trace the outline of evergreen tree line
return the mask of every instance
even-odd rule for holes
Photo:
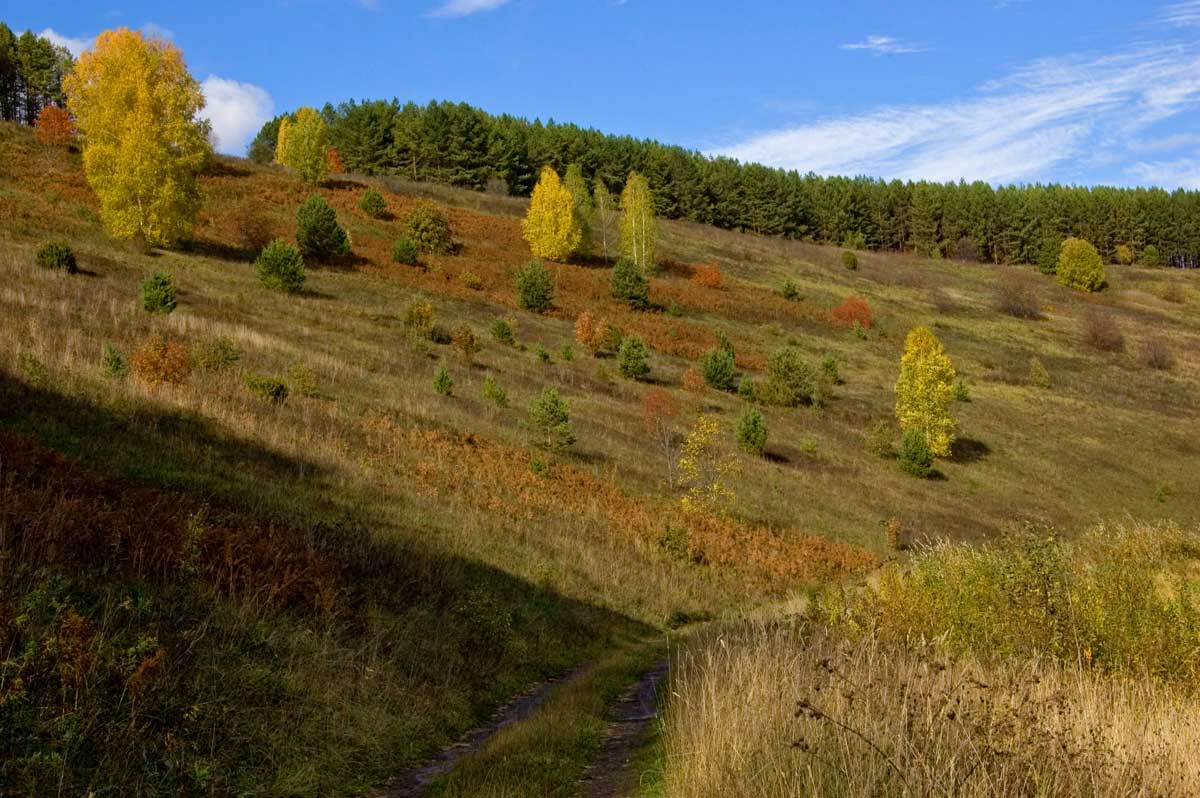
[[[544,164],[562,173],[577,163],[588,181],[600,180],[619,193],[629,173],[637,172],[649,180],[658,216],[696,221],[725,228],[847,246],[1004,263],[1037,263],[1041,254],[1070,236],[1088,240],[1111,262],[1125,246],[1138,257],[1152,246],[1163,263],[1191,267],[1200,266],[1200,192],[1070,186],[1051,184],[994,187],[982,181],[950,183],[890,181],[861,177],[826,177],[738,162],[652,141],[608,134],[570,124],[492,115],[464,103],[432,102],[424,106],[392,100],[328,104],[320,111],[328,126],[329,144],[338,152],[348,171],[369,175],[392,174],[479,190],[498,189],[528,197]],[[272,161],[281,116],[266,123],[248,150],[252,159],[264,163]]]
[[[64,102],[63,81],[72,68],[73,59],[69,51],[28,30],[18,36],[4,23],[0,21],[0,119],[33,125],[44,107],[51,105],[62,106]]]

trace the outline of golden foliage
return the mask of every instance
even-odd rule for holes
[[[190,373],[188,353],[183,344],[175,340],[167,339],[160,335],[151,335],[136,348],[131,356],[132,371],[135,377],[148,385],[155,386],[167,384],[172,385],[180,385],[186,382]]]
[[[83,137],[83,163],[88,182],[101,200],[101,215],[112,234],[122,238],[141,238],[153,245],[169,244],[190,233],[201,201],[196,178],[209,159],[208,124],[196,118],[205,101],[199,85],[187,70],[180,51],[168,42],[123,28],[100,34],[93,49],[83,53],[64,83],[68,104]]]
[[[575,201],[570,191],[563,183],[554,169],[548,166],[543,168],[539,180],[532,193],[528,212],[522,223],[524,236],[534,256],[557,261],[565,261],[578,251],[583,241],[583,237],[575,210]]]
[[[631,172],[621,196],[621,205],[622,213],[620,225],[621,252],[646,273],[655,265],[655,248],[657,227],[653,200],[648,181],[636,172]]]
[[[721,428],[717,419],[709,415],[701,415],[683,443],[683,451],[678,464],[680,484],[688,490],[681,502],[686,510],[723,515],[729,512],[736,500],[733,484],[740,472],[736,458],[722,444],[720,438]]]
[[[289,123],[286,118],[281,122],[280,131],[277,141],[276,161],[294,170],[307,183],[318,185],[326,179],[330,170],[330,160],[325,121],[315,109],[303,106],[294,114],[294,121]]]
[[[902,430],[917,428],[924,431],[930,450],[937,456],[949,456],[957,425],[948,412],[954,399],[956,372],[941,343],[927,327],[915,327],[907,336],[901,362],[900,374],[895,388],[896,400],[896,415]]]

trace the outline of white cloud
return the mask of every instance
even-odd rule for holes
[[[889,36],[871,35],[861,42],[841,44],[841,49],[848,50],[861,50],[870,51],[873,55],[896,54],[904,54],[924,52],[928,49],[920,45],[904,42]]]
[[[454,18],[463,17],[479,12],[489,11],[507,4],[511,0],[447,0],[444,3],[430,12],[430,16]]]
[[[76,37],[70,37],[59,33],[51,28],[46,28],[37,35],[48,40],[53,44],[67,49],[73,56],[77,57],[85,50],[91,47],[95,37],[88,36]]]
[[[1097,58],[1068,57],[1036,61],[997,81],[986,84],[973,94],[940,104],[884,106],[860,113],[762,133],[720,150],[719,154],[781,167],[827,174],[856,174],[932,180],[980,179],[994,182],[1017,181],[1043,176],[1046,170],[1071,158],[1081,162],[1104,147],[1123,147],[1148,125],[1200,106],[1200,55],[1181,45],[1160,44],[1153,47]]]
[[[1127,169],[1127,174],[1137,183],[1155,185],[1170,189],[1179,188],[1200,190],[1200,158],[1187,158],[1170,161],[1139,162]]]
[[[158,38],[170,41],[174,40],[175,36],[174,32],[169,29],[152,22],[146,22],[141,26],[140,31],[144,34],[150,37]]]
[[[211,121],[218,151],[229,154],[243,155],[248,143],[274,112],[274,103],[269,93],[261,87],[210,75],[200,84],[207,102],[201,116]]]
[[[1200,26],[1200,0],[1188,0],[1165,6],[1160,15],[1160,20],[1170,25],[1178,27],[1185,27]]]

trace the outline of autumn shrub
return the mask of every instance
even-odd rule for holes
[[[635,336],[629,336],[622,341],[617,356],[619,372],[626,378],[637,380],[645,378],[650,373],[649,358],[649,351],[641,339]]]
[[[404,265],[415,266],[419,264],[418,252],[416,246],[408,238],[402,237],[394,241],[392,252],[393,261]]]
[[[385,200],[380,192],[373,188],[367,188],[362,195],[359,202],[360,209],[368,216],[374,219],[380,219],[386,216],[387,212],[387,205]]]
[[[610,292],[612,297],[627,304],[631,307],[638,310],[646,310],[649,306],[649,282],[642,270],[633,260],[626,258],[620,258],[613,267],[610,282]]]
[[[436,205],[427,201],[420,201],[406,214],[404,222],[405,237],[422,253],[443,255],[453,253],[454,247],[451,227],[447,217]]]
[[[1114,254],[1116,262],[1120,265],[1131,265],[1134,261],[1135,256],[1131,247],[1125,244],[1120,244],[1115,247]]]
[[[263,249],[256,260],[256,265],[260,281],[268,288],[288,293],[298,293],[303,290],[306,276],[303,258],[297,249],[281,239],[275,239]]]
[[[765,448],[767,437],[767,430],[765,420],[761,412],[757,408],[747,407],[742,413],[738,421],[736,432],[737,440],[740,447],[748,453],[761,456]]]
[[[155,333],[143,340],[134,350],[130,359],[130,365],[133,375],[140,381],[150,386],[167,385],[181,385],[187,382],[190,372],[189,356],[186,349],[182,343]]]
[[[683,389],[693,393],[700,393],[706,388],[706,380],[695,366],[690,366],[683,374],[681,378],[681,386]]]
[[[484,399],[492,403],[498,407],[503,408],[508,407],[508,398],[506,392],[489,373],[485,378],[482,390],[482,395]]]
[[[409,338],[415,341],[426,341],[431,339],[434,328],[434,310],[432,304],[426,299],[422,297],[416,297],[407,307],[402,321],[405,331]]]
[[[576,340],[583,346],[591,352],[595,354],[595,349],[594,344],[596,336],[596,321],[591,313],[585,310],[578,315],[574,325],[574,332]]]
[[[516,342],[513,324],[509,319],[500,317],[495,319],[490,326],[490,331],[494,340],[505,346],[514,346]]]
[[[890,549],[894,551],[907,551],[911,546],[911,540],[912,536],[911,532],[900,519],[893,516],[888,519],[885,523],[885,534]]]
[[[207,371],[219,371],[233,366],[240,360],[240,353],[233,341],[227,337],[222,336],[195,345],[191,354],[193,363],[198,367]]]
[[[899,464],[902,471],[918,478],[926,478],[931,475],[934,456],[929,444],[928,436],[925,430],[917,427],[910,427],[902,433],[899,457]]]
[[[344,164],[337,149],[330,147],[326,153],[326,169],[328,174],[344,174],[346,171]]]
[[[641,407],[641,415],[643,428],[649,439],[661,452],[664,459],[665,473],[668,489],[673,489],[675,482],[675,474],[678,456],[678,437],[675,430],[675,422],[679,413],[678,407],[668,392],[661,388],[655,388],[648,392],[644,398]]]
[[[865,298],[854,296],[850,296],[832,310],[830,314],[835,323],[849,328],[858,327],[869,330],[873,325],[873,315]]]
[[[974,239],[968,236],[961,236],[953,247],[953,257],[958,260],[972,263],[979,262],[982,254],[979,246]]]
[[[1099,351],[1108,352],[1119,352],[1124,350],[1125,344],[1124,336],[1111,313],[1094,306],[1086,308],[1081,318],[1082,339],[1086,345]]]
[[[1038,281],[1033,275],[1013,267],[1002,267],[998,271],[995,285],[994,298],[996,308],[1002,312],[1017,318],[1028,319],[1038,319],[1041,315],[1041,306]]]
[[[321,195],[314,195],[300,206],[297,213],[297,224],[296,241],[301,256],[305,259],[311,259],[321,262],[350,255],[351,249],[348,233],[338,223],[335,211]]]
[[[452,334],[451,345],[465,364],[471,364],[480,350],[480,345],[474,332],[470,326],[464,323],[456,326]]]
[[[462,283],[468,288],[475,291],[481,291],[484,287],[484,282],[478,275],[470,271],[463,271],[460,276]]]
[[[233,235],[236,244],[248,254],[255,254],[260,252],[273,240],[271,219],[266,215],[259,203],[251,200],[241,204],[236,208],[233,221],[234,225]]]
[[[435,372],[433,382],[433,386],[436,393],[442,396],[451,396],[454,384],[454,380],[444,365],[440,365]]]
[[[1056,272],[1059,282],[1068,287],[1087,292],[1101,291],[1107,285],[1103,262],[1095,247],[1087,241],[1076,238],[1070,238],[1063,242],[1058,260]]]
[[[1155,245],[1148,245],[1143,251],[1140,259],[1141,265],[1149,267],[1156,267],[1161,265],[1161,258],[1159,250]]]
[[[736,502],[735,488],[740,473],[736,459],[727,451],[720,423],[714,416],[702,415],[697,418],[693,428],[684,440],[678,466],[680,485],[687,491],[681,502],[685,510],[719,516],[726,516]]]
[[[541,313],[550,310],[553,305],[554,289],[554,280],[548,268],[540,261],[534,260],[517,270],[515,277],[518,296],[518,303],[521,308],[533,312]]]
[[[103,348],[102,363],[102,369],[105,376],[115,379],[122,379],[128,374],[128,365],[123,355],[120,350],[110,343],[105,343]]]
[[[46,269],[52,269],[64,271],[69,274],[74,274],[78,271],[76,257],[72,249],[66,242],[58,241],[51,241],[41,245],[35,252],[35,262],[38,267]]]
[[[1141,351],[1141,362],[1147,367],[1158,370],[1170,370],[1173,365],[1173,357],[1169,346],[1166,340],[1159,336],[1153,336],[1144,340]]]
[[[245,384],[248,391],[252,396],[272,404],[280,404],[285,403],[289,395],[289,389],[286,383],[277,377],[255,374],[248,374],[245,379]]]
[[[730,391],[734,389],[737,376],[737,372],[734,354],[726,348],[718,346],[705,352],[701,357],[698,363],[699,370],[706,384],[715,389],[723,391]]]
[[[720,288],[722,284],[722,274],[718,264],[712,263],[710,264],[702,264],[695,267],[693,271],[692,282],[701,287],[713,289]]]
[[[548,451],[557,452],[565,451],[576,441],[570,425],[570,404],[562,399],[555,388],[545,387],[531,405],[528,420],[528,425],[533,445]]]
[[[75,125],[68,111],[58,106],[52,105],[46,105],[38,115],[35,126],[35,134],[38,141],[43,145],[64,147],[72,143],[76,134]]]
[[[141,307],[148,312],[170,314],[176,307],[176,296],[174,284],[170,276],[162,272],[154,272],[142,280],[139,284],[139,299]]]
[[[841,257],[841,262],[844,268],[848,270],[857,270],[858,266],[858,259],[856,253],[852,251],[847,250],[842,252]]]
[[[1052,381],[1049,373],[1044,364],[1038,357],[1035,356],[1030,358],[1026,379],[1026,381],[1030,386],[1040,388],[1047,388],[1051,387]]]

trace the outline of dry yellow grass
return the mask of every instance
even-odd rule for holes
[[[1013,796],[1184,797],[1200,794],[1200,703],[1195,696],[1151,680],[1115,678],[1035,661],[987,665],[942,657],[933,646],[908,649],[884,646],[870,637],[852,643],[792,624],[755,625],[693,640],[674,664],[664,739],[666,757],[663,794],[671,798],[790,798],[794,796],[941,796],[957,798],[1009,798]]]

